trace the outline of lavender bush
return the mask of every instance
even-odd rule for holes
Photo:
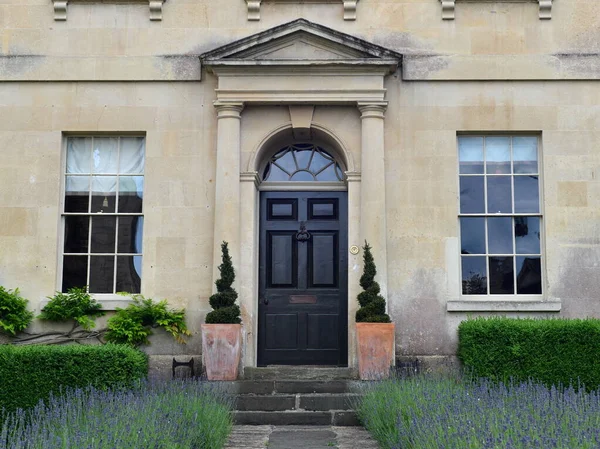
[[[230,401],[223,393],[206,383],[187,381],[174,381],[169,383],[141,384],[130,390],[101,391],[94,388],[71,390],[61,397],[51,397],[47,403],[40,402],[36,407],[26,412],[21,410],[9,415],[4,422],[0,434],[0,447],[8,449],[215,449],[223,447],[231,430]]]
[[[597,390],[587,393],[583,389],[548,387],[534,382],[516,383],[506,385],[481,380],[472,382],[428,377],[414,377],[405,379],[390,380],[373,385],[367,392],[359,407],[359,415],[365,426],[385,449],[510,449],[556,448],[567,449],[596,449],[600,447],[600,396]]]

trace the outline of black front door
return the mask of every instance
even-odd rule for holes
[[[258,364],[262,366],[276,364],[301,365],[328,365],[347,366],[347,192],[261,192],[259,324],[258,349]]]

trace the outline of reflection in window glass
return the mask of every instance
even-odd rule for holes
[[[483,174],[483,160],[484,162],[483,153],[483,137],[463,137],[459,139],[459,150],[460,172],[462,174]]]
[[[333,157],[322,148],[312,144],[294,144],[284,148],[274,155],[267,164],[263,174],[263,181],[274,182],[289,181],[312,182],[317,181],[336,182],[340,182],[344,180],[342,169]]]
[[[541,252],[541,229],[538,140],[538,136],[458,136],[459,161],[461,262],[463,295],[542,295]],[[483,282],[484,287],[476,287]]]

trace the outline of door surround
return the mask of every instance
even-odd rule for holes
[[[201,64],[216,78],[215,101],[217,120],[215,203],[220,208],[214,219],[213,278],[217,278],[221,241],[228,241],[238,277],[237,284],[244,328],[243,366],[254,367],[257,363],[258,238],[259,234],[258,191],[262,188],[259,170],[270,139],[284,131],[316,130],[333,142],[339,156],[345,160],[348,197],[348,244],[361,246],[361,242],[368,240],[377,256],[379,281],[383,295],[387,295],[387,268],[384,139],[384,117],[387,106],[384,78],[397,71],[403,55],[301,18],[220,47],[201,56]],[[242,111],[245,105],[289,105],[291,121],[276,130],[252,130],[265,136],[247,166],[241,167]],[[313,121],[309,106],[339,106],[358,107],[360,112],[361,146],[360,172],[339,138],[323,126]],[[348,256],[348,366],[356,367],[355,314],[357,305],[354,299],[360,290],[359,283],[362,254]]]

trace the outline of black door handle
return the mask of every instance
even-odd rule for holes
[[[267,298],[263,298],[262,302],[263,302],[264,305],[268,305],[269,302]]]

